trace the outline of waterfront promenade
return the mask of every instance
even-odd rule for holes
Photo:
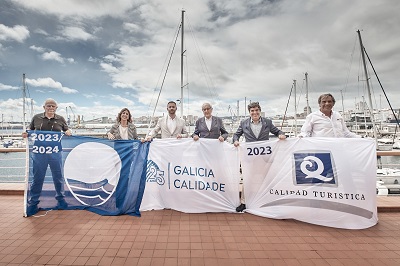
[[[371,228],[360,230],[346,230],[313,225],[293,220],[282,220],[268,219],[245,213],[216,213],[188,214],[171,210],[151,211],[142,212],[142,217],[122,216],[102,216],[86,211],[79,210],[39,212],[43,216],[26,218],[22,217],[23,207],[23,184],[0,183],[0,265],[217,265],[221,266],[246,265],[400,265],[400,196],[378,196],[378,211],[379,223]]]

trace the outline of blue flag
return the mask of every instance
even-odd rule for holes
[[[142,143],[137,140],[120,140],[114,141],[103,139],[81,136],[66,136],[63,132],[45,131],[28,131],[29,149],[29,174],[26,204],[26,216],[32,216],[40,210],[61,209],[85,209],[103,215],[115,215],[126,214],[140,216],[139,210],[145,187],[147,160],[150,143]]]

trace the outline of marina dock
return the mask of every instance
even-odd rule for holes
[[[184,213],[167,209],[141,212],[141,218],[126,215],[114,216],[103,216],[84,210],[67,210],[41,211],[35,216],[23,218],[24,189],[25,183],[0,183],[0,265],[205,265],[308,265],[400,265],[400,195],[377,196],[378,224],[367,229],[357,230],[340,229],[310,224],[291,219],[282,220],[266,218],[247,213]],[[400,151],[377,151],[378,156],[400,156]],[[7,148],[6,152],[24,152],[26,148]]]

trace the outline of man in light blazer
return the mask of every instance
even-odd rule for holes
[[[155,137],[161,130],[161,139],[168,138],[175,138],[179,139],[188,137],[188,133],[186,129],[185,121],[181,118],[177,117],[176,114],[177,107],[175,101],[169,101],[167,107],[168,115],[159,119],[156,126],[148,135],[146,139],[148,141]]]
[[[216,116],[212,116],[212,111],[213,109],[210,103],[205,103],[202,105],[202,109],[204,117],[200,118],[196,121],[195,130],[192,136],[196,142],[199,138],[205,138],[218,139],[222,142],[225,141],[228,136],[228,133],[224,127],[222,119]]]
[[[246,142],[251,142],[267,140],[269,139],[269,134],[270,132],[276,136],[281,140],[286,138],[285,134],[280,130],[274,126],[271,120],[261,117],[261,108],[258,102],[251,102],[248,106],[250,117],[241,121],[240,125],[233,137],[234,146],[236,147],[239,146],[239,139],[243,134]],[[247,207],[244,203],[244,193],[245,192],[241,191],[241,203],[236,209],[237,212],[242,212]]]

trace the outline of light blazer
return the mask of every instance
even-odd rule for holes
[[[128,139],[137,139],[138,137],[136,129],[136,126],[132,123],[128,122]],[[115,124],[114,124],[108,132],[108,133],[112,133],[110,134],[114,135],[115,139],[118,140],[122,139],[119,131],[119,127],[120,123],[118,122]]]
[[[205,138],[218,139],[221,135],[225,141],[228,136],[228,133],[224,127],[223,123],[221,118],[213,116],[212,117],[211,130],[209,130],[207,126],[205,121],[205,117],[200,118],[196,121],[195,130],[192,136],[197,135],[201,138]]]
[[[272,121],[268,119],[261,117],[260,118],[262,125],[262,127],[259,135],[257,139],[256,137],[251,129],[250,125],[251,121],[251,118],[247,118],[242,121],[241,122],[239,127],[236,132],[233,136],[233,142],[238,141],[241,136],[244,135],[246,142],[252,142],[257,141],[268,140],[269,138],[269,134],[270,132],[276,136],[283,135],[284,135],[284,133],[272,124]]]
[[[175,132],[170,132],[167,125],[167,115],[159,119],[155,128],[151,130],[151,131],[148,135],[152,137],[153,138],[161,131],[161,137],[162,139],[167,138],[176,138],[178,134],[181,134],[183,139],[184,138],[189,137],[186,129],[185,122],[182,118],[176,117],[175,116],[176,122],[176,127],[174,131]]]

